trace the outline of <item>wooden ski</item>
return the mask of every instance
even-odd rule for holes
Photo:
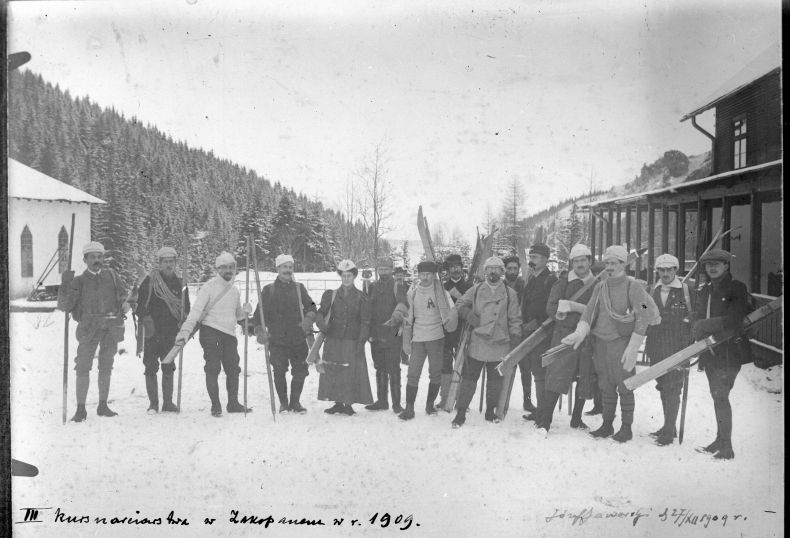
[[[179,327],[183,324],[186,319],[186,301],[189,293],[188,288],[188,240],[185,235],[182,245],[183,265],[182,270],[181,317]],[[182,380],[183,364],[183,346],[178,352],[178,382],[176,412],[180,414],[181,408]]]
[[[244,329],[243,367],[243,397],[244,415],[246,418],[247,410],[247,375],[248,353],[248,341],[249,317],[245,312]],[[250,237],[246,236],[246,247],[245,290],[245,305],[249,303],[249,294],[250,280],[249,276],[250,270]],[[261,300],[260,293],[257,301]],[[262,309],[262,305],[259,304],[259,308]],[[255,268],[257,272],[257,265]]]
[[[63,378],[62,387],[63,391],[62,398],[62,422],[65,426],[67,419],[67,394],[69,362],[69,329],[70,313],[66,311],[64,326],[64,347],[63,370]],[[72,267],[73,242],[75,223],[75,213],[72,213],[71,218],[69,241],[69,248],[67,256],[67,270],[71,271]]]
[[[276,408],[274,394],[273,377],[268,344],[264,344],[264,352],[270,398],[270,402],[273,419],[276,423]],[[253,241],[252,248],[252,256],[258,302],[261,302],[262,296],[257,260],[256,247]],[[266,330],[264,313],[262,305],[258,309],[260,321],[261,330]]]
[[[702,340],[697,341],[658,363],[623,381],[627,389],[633,390],[651,381],[673,369],[705,350],[725,342],[734,337],[742,335],[741,331],[717,340],[710,336]],[[780,296],[746,316],[743,321],[743,330],[762,320],[773,313],[782,310],[783,296]]]

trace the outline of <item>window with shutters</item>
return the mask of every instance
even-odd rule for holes
[[[21,235],[21,272],[23,278],[29,277],[33,277],[33,248],[32,235],[28,227],[25,226]]]
[[[734,158],[733,168],[736,169],[742,168],[746,166],[747,134],[747,128],[746,115],[737,117],[733,121]]]
[[[58,235],[58,248],[59,262],[58,269],[59,273],[61,273],[68,269],[68,233],[65,228],[66,227],[62,227]]]

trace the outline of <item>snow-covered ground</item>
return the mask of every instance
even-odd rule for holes
[[[551,437],[544,439],[516,411],[522,395],[518,382],[513,392],[514,411],[498,426],[485,422],[475,409],[462,429],[451,430],[449,413],[431,419],[423,413],[428,373],[423,374],[415,420],[402,424],[391,411],[370,413],[358,405],[355,417],[332,417],[321,412],[329,404],[315,400],[318,377],[311,368],[302,401],[309,411],[305,416],[285,414],[272,419],[262,347],[250,341],[248,387],[252,414],[211,417],[204,385],[202,352],[196,339],[188,344],[184,355],[182,414],[148,415],[142,363],[136,356],[130,319],[123,353],[116,357],[110,404],[119,417],[97,418],[96,369],[92,373],[87,422],[61,424],[63,313],[11,313],[11,383],[12,457],[38,466],[36,478],[13,477],[13,521],[23,521],[25,507],[39,507],[38,522],[13,526],[19,536],[195,536],[261,535],[318,536],[396,534],[393,529],[408,528],[403,534],[442,536],[773,536],[782,534],[784,469],[783,395],[762,390],[760,378],[770,374],[746,366],[733,391],[736,460],[718,463],[692,449],[715,438],[713,411],[704,374],[692,371],[685,443],[657,448],[646,434],[660,426],[660,400],[652,385],[638,389],[634,441],[621,445],[569,429],[566,404],[556,415]],[[243,516],[274,517],[270,527],[229,522],[233,509]],[[111,517],[161,519],[163,525],[111,523]],[[325,527],[276,523],[282,518],[323,520]],[[74,373],[69,369],[68,417],[74,412]],[[58,508],[62,516],[90,518],[90,523],[55,522]],[[171,510],[190,524],[176,529],[166,519]],[[369,521],[377,514],[391,517],[385,530]],[[698,517],[688,520],[671,515],[683,509]],[[568,513],[586,516],[583,520],[550,516]],[[587,416],[588,425],[598,427],[601,418]],[[108,524],[95,523],[95,517],[106,517]],[[344,518],[341,525],[333,526],[334,518]],[[412,517],[394,522],[398,514]]]

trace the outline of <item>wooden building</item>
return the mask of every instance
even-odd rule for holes
[[[731,230],[717,245],[734,254],[731,270],[735,278],[745,282],[760,304],[783,293],[782,210],[782,138],[781,52],[777,43],[747,66],[710,97],[681,118],[712,140],[711,176],[645,192],[626,195],[579,205],[590,212],[590,245],[594,255],[599,255],[610,244],[624,244],[630,249],[646,249],[646,257],[637,262],[636,271],[651,284],[655,281],[654,260],[663,252],[674,254],[680,261],[681,273],[688,271],[719,230]],[[756,348],[781,360],[783,334],[780,319],[773,319],[760,324]],[[696,116],[711,110],[715,111],[715,128],[712,134],[698,125]]]

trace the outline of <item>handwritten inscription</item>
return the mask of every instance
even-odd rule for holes
[[[668,523],[677,527],[690,526],[700,526],[707,529],[710,525],[725,527],[729,521],[747,521],[747,516],[740,514],[720,514],[698,513],[686,508],[672,508],[666,507],[655,515],[653,509],[638,509],[629,511],[615,510],[603,511],[588,507],[577,511],[556,509],[553,514],[544,518],[546,523],[552,523],[558,521],[570,522],[571,526],[580,526],[593,520],[628,520],[634,528],[640,521],[654,518],[663,523]]]

